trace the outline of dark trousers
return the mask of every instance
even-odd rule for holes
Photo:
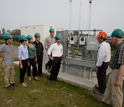
[[[28,75],[30,78],[31,70],[31,65],[33,68],[33,76],[36,77],[37,75],[37,70],[36,65],[35,58],[29,58],[30,67],[29,65],[28,70]]]
[[[48,55],[49,60],[46,65],[50,68],[48,69],[51,69],[52,61]],[[52,58],[52,54],[51,52],[51,56]]]
[[[24,81],[24,77],[26,73],[26,70],[28,66],[28,60],[24,60],[20,61],[22,62],[23,69],[20,69],[20,82],[23,83]]]
[[[63,58],[59,57],[53,57],[54,59],[52,62],[52,67],[51,71],[50,80],[54,79],[55,80],[56,80],[60,69],[61,59]]]
[[[98,70],[97,77],[99,88],[99,92],[104,94],[106,87],[106,69],[108,68],[108,64],[110,63],[106,62],[103,62],[102,66],[98,67]]]
[[[37,53],[37,57],[38,69],[38,76],[42,75],[42,66],[43,58],[43,54],[39,53]]]

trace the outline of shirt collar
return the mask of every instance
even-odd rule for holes
[[[21,44],[22,47],[26,47],[24,46]]]
[[[107,42],[105,41],[101,43],[100,43],[99,47],[100,46],[105,43]]]

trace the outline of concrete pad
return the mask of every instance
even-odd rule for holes
[[[64,72],[63,73],[60,68],[60,71],[58,75],[58,80],[64,81],[71,84],[81,87],[85,88],[92,91],[93,87],[98,83],[91,80],[85,79],[81,77],[77,76]],[[43,74],[48,76],[51,74],[47,72],[49,71],[46,71],[44,68],[43,70]],[[19,61],[15,61],[14,63],[15,65],[19,65]]]

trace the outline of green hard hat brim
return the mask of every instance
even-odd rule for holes
[[[34,37],[40,37],[40,35],[36,36]]]

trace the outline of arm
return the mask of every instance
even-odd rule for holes
[[[105,52],[104,49],[105,51],[104,47],[101,47],[98,52],[99,52],[97,61],[96,66],[96,71],[98,74],[98,67],[102,66],[102,64],[104,61],[105,56]]]
[[[4,51],[4,47],[3,44],[0,48],[0,53],[3,52]],[[3,60],[3,61],[7,59],[1,54],[0,55],[1,58],[2,56]]]
[[[52,44],[48,50],[48,54],[51,60],[55,59],[52,57],[51,58],[51,53],[53,49],[53,45]]]
[[[1,54],[0,53],[0,57],[4,58],[3,59],[3,61],[7,59]]]
[[[20,68],[23,69],[23,67],[22,63],[21,58],[19,60]]]
[[[18,48],[18,57],[21,70],[22,68],[23,70],[23,67],[21,59],[21,50],[22,49]]]
[[[121,85],[120,84],[120,81],[124,72],[124,65],[121,65],[119,71],[119,72],[117,76],[116,80],[114,84],[117,86]]]
[[[120,51],[119,54],[118,58],[118,62],[116,63],[120,64],[120,68],[118,74],[116,78],[116,80],[114,84],[117,86],[121,85],[120,84],[121,79],[124,72],[124,46],[123,46]]]
[[[46,50],[47,52],[48,50],[47,39],[46,37],[44,46]]]

